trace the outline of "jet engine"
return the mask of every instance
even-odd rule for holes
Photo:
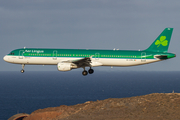
[[[58,63],[57,67],[59,71],[69,71],[73,68],[72,67],[71,63]]]

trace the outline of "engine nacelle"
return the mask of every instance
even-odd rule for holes
[[[72,63],[58,63],[57,67],[59,71],[70,71],[72,69],[71,64]]]

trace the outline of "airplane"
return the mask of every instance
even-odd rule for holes
[[[83,68],[84,69],[82,73],[85,77],[88,73],[90,74],[94,73],[94,71],[91,67],[104,66],[114,66],[118,67],[133,66],[146,64],[160,61],[165,60],[176,57],[176,54],[167,52],[170,43],[171,37],[173,30],[173,28],[165,28],[163,31],[147,49],[140,51],[142,50],[120,50],[116,49],[112,50],[108,50],[88,49],[58,49],[36,48],[26,48],[16,49],[12,51],[8,54],[3,57],[4,61],[15,64],[21,64],[22,68],[21,73],[24,73],[24,69],[25,65],[57,65],[57,69],[60,71],[69,71],[73,69],[79,68]],[[85,67],[89,67],[88,71],[85,70]]]

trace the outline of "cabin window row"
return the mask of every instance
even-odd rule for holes
[[[101,55],[101,57],[121,57],[119,58],[123,57],[136,58],[136,56],[129,56],[117,55]]]
[[[81,55],[75,54],[77,55],[73,54],[74,55],[68,54],[29,54],[27,55],[34,56],[82,56],[89,57],[93,55],[83,55],[79,54]]]
[[[82,57],[89,57],[93,55],[83,55],[83,54],[58,54],[56,55],[56,54],[28,54],[32,56],[76,56],[79,57],[79,56],[82,56]],[[121,57],[136,58],[136,56],[123,56],[123,55],[100,55],[100,56],[97,55],[97,56],[95,56],[95,57],[116,57],[117,58],[117,57],[120,57],[121,58]],[[94,57],[94,56],[93,56]]]

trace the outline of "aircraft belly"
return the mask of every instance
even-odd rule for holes
[[[42,65],[40,64],[45,65],[45,64],[50,65],[57,64],[58,62],[58,58],[57,60],[53,60],[53,58],[47,57],[24,57],[24,56],[20,58],[18,57],[20,56],[15,56],[11,57],[13,56],[8,56],[8,61],[6,62],[17,64],[30,64],[39,65],[37,64]]]
[[[58,63],[58,59],[54,60],[50,57],[32,57],[27,64],[36,64],[49,65],[53,65]]]
[[[104,65],[102,66],[123,66],[121,67],[126,66],[133,66],[146,64],[159,61],[161,60],[157,59],[147,59],[144,61],[143,61],[140,59],[100,59],[102,60],[98,60]]]
[[[104,59],[99,59],[99,62],[102,63],[103,66],[118,66],[119,64],[119,59],[108,59],[102,58]]]
[[[21,59],[20,60],[17,56],[17,59],[10,63],[20,64],[24,64],[39,65],[57,65],[60,61],[67,60],[75,60],[79,58],[59,58],[53,59],[53,57],[24,57]]]
[[[55,58],[55,59],[52,57],[32,57],[28,64],[36,64],[49,65],[56,65],[60,62],[64,60],[75,60],[78,58],[74,59],[76,58]]]

